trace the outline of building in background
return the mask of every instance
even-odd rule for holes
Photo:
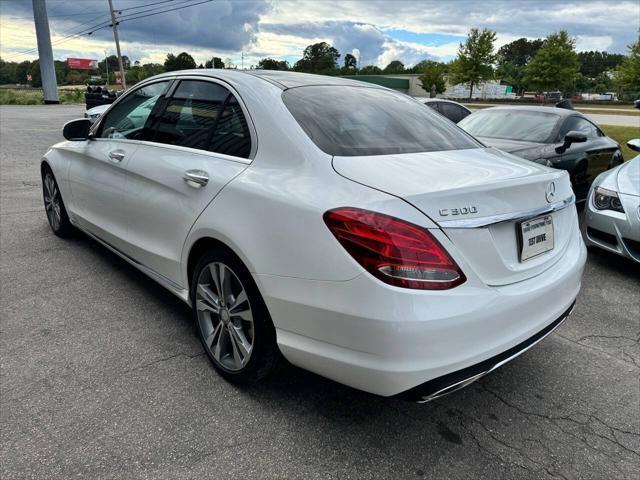
[[[428,96],[428,92],[423,89],[419,80],[420,74],[381,74],[377,75],[349,75],[343,77],[383,86],[402,92],[414,97],[421,97]],[[508,85],[501,85],[499,81],[487,81],[474,86],[473,99],[514,99],[515,97],[512,86]],[[447,86],[446,90],[443,94],[439,94],[438,97],[457,99],[469,99],[469,86],[462,84],[452,85],[447,82]]]

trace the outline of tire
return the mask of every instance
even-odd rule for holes
[[[49,167],[45,165],[42,170],[43,199],[48,222],[50,227],[55,235],[64,238],[69,237],[73,232],[73,227],[69,219],[57,182],[53,173]]]
[[[277,346],[275,330],[266,306],[250,273],[241,261],[231,251],[215,250],[204,254],[197,262],[191,282],[190,296],[195,327],[204,349],[217,372],[230,382],[241,384],[249,384],[258,382],[272,373],[280,362],[280,353]],[[223,273],[222,283],[219,273]],[[224,293],[220,295],[220,287]]]

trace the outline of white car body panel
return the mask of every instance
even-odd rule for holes
[[[70,163],[69,175],[70,197],[71,203],[68,209],[74,221],[84,228],[89,230],[111,245],[126,252],[128,229],[131,217],[123,202],[127,192],[128,174],[127,167],[138,147],[138,142],[122,140],[97,139],[89,142],[84,142],[83,148],[76,150],[77,154]],[[115,162],[108,157],[112,151],[125,156],[121,162]]]
[[[286,358],[294,364],[346,384],[381,395],[395,395],[432,379],[484,360],[514,346],[557,320],[573,304],[579,289],[586,253],[579,231],[568,179],[565,174],[488,149],[391,156],[334,158],[318,149],[281,101],[282,89],[272,81],[242,72],[197,70],[169,74],[216,79],[233,87],[251,125],[255,143],[250,160],[184,148],[129,140],[92,140],[56,144],[43,158],[53,169],[72,222],[100,240],[188,303],[189,255],[197,241],[208,238],[222,242],[235,252],[252,274],[275,324],[278,345]],[[467,282],[447,291],[424,291],[389,286],[366,272],[338,242],[322,220],[326,210],[347,206],[380,212],[428,229],[463,270]],[[549,207],[544,188],[553,180],[557,197],[568,202],[552,214],[557,233],[555,250],[520,264],[515,243],[514,220],[475,228],[446,227],[440,209],[466,206],[472,201],[479,211],[471,219]],[[183,172],[192,169],[207,171],[210,181],[205,187],[194,188],[183,181]],[[114,149],[124,150],[125,158],[119,163],[110,162],[107,155]],[[361,84],[332,78],[326,84]]]

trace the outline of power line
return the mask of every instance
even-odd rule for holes
[[[179,6],[159,11],[153,11],[166,7],[159,7],[151,8],[145,11],[134,12],[117,18],[117,23],[149,17],[207,3],[213,2],[215,0],[201,0],[195,3],[185,4],[194,0],[184,0]],[[105,28],[111,28],[112,24],[110,20],[106,20],[86,29],[72,33],[52,42],[52,46],[56,46],[84,35],[91,35],[96,32]],[[22,56],[36,51],[38,47],[8,55],[5,60]],[[66,31],[74,30],[80,26],[85,25],[98,18],[103,15],[100,15],[92,20],[76,26]],[[158,3],[168,3],[169,0],[165,0]],[[152,13],[142,14],[145,12],[150,12]]]
[[[131,15],[137,15],[142,12],[136,12],[128,16],[122,17],[118,19],[118,23],[122,23],[122,22],[136,19],[141,18],[145,18],[156,15],[173,11],[179,10],[190,7],[195,6],[202,4],[213,2],[215,0],[203,0],[198,2],[169,9],[154,13],[151,13],[147,15],[133,16]]]
[[[118,9],[118,12],[126,11],[128,10],[137,9],[152,5],[157,5],[174,1],[175,0],[164,0],[156,2],[137,6]]]

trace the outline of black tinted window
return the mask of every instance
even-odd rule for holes
[[[169,81],[155,83],[139,88],[128,95],[116,104],[106,115],[101,123],[99,137],[116,139],[120,138],[135,139],[140,139],[147,120],[158,100],[168,86]]]
[[[560,118],[558,115],[541,111],[534,111],[511,109],[489,109],[473,113],[460,121],[458,125],[474,136],[538,142],[552,142],[551,136]]]
[[[246,158],[250,155],[251,139],[245,117],[234,96],[223,86],[211,82],[199,81],[182,81],[173,95],[168,101],[155,129],[155,142],[182,146]]]
[[[570,131],[577,131],[587,136],[587,138],[596,138],[599,134],[597,128],[587,120],[576,116],[573,116],[566,119],[564,124],[560,131],[559,135],[559,139],[562,140],[566,134]]]
[[[376,88],[341,86],[311,86],[288,89],[282,95],[284,103],[311,140],[322,150],[331,155],[344,156],[375,155],[478,148],[482,147],[475,140],[420,103],[404,95],[390,91]]]
[[[425,103],[425,105],[434,110],[438,112],[440,112],[439,107],[439,102],[429,102]]]
[[[467,115],[464,115],[465,111],[457,105],[449,103],[443,102],[440,105],[440,110],[445,117],[456,123],[463,119]]]

